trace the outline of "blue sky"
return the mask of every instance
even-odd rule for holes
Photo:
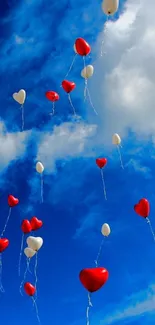
[[[154,185],[155,181],[154,146],[155,137],[154,88],[155,84],[154,61],[154,35],[155,25],[153,13],[155,4],[148,7],[144,1],[120,1],[119,11],[107,26],[107,32],[104,37],[103,30],[106,17],[102,13],[100,2],[86,1],[50,1],[32,0],[18,1],[12,0],[0,5],[1,21],[0,36],[1,50],[0,73],[1,86],[0,91],[0,180],[1,228],[3,228],[8,212],[7,195],[12,194],[20,199],[20,204],[14,208],[5,235],[10,241],[10,247],[3,253],[3,283],[6,293],[0,294],[1,308],[1,320],[5,325],[16,324],[38,324],[31,300],[25,294],[22,298],[19,292],[20,280],[18,276],[18,262],[21,239],[20,223],[24,218],[29,219],[34,215],[43,220],[45,226],[35,234],[44,238],[44,244],[39,252],[38,269],[38,298],[37,302],[42,325],[47,325],[51,323],[69,325],[85,324],[86,320],[87,293],[79,281],[79,273],[81,269],[93,266],[102,238],[100,231],[102,224],[106,222],[111,226],[111,234],[104,245],[100,264],[109,270],[109,279],[106,285],[92,297],[93,307],[90,314],[91,325],[118,324],[153,324],[154,318],[155,266],[154,268],[155,247],[149,228],[145,221],[134,213],[133,206],[144,196],[150,201],[151,207],[150,219],[155,228]],[[92,51],[86,62],[94,65],[94,75],[89,82],[89,88],[95,108],[99,112],[97,117],[88,102],[84,103],[83,98],[84,81],[80,76],[83,65],[82,57],[77,57],[68,79],[75,82],[77,86],[71,97],[80,119],[74,120],[67,98],[60,85],[66,74],[74,56],[73,45],[76,37],[83,37],[92,45]],[[21,133],[21,116],[18,104],[12,98],[12,94],[22,88],[26,90],[27,96],[25,103],[25,130]],[[108,163],[104,172],[108,200],[104,201],[100,172],[95,163],[96,157],[108,157]],[[122,153],[125,169],[121,170],[116,148],[111,145],[112,135],[116,131],[122,138]],[[61,98],[56,104],[56,115],[50,118],[51,104],[45,97],[46,90],[56,90]],[[34,166],[39,159],[44,165],[44,203],[40,204],[40,180]],[[101,42],[105,38],[105,55],[100,58]],[[21,269],[25,271],[25,259],[23,255]],[[29,274],[27,280],[33,283],[33,277]]]

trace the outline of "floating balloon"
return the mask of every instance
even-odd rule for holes
[[[24,239],[24,235],[25,235],[31,232],[32,230],[31,224],[30,224],[29,220],[25,219],[24,219],[21,224],[21,229],[23,233],[22,236],[21,245],[19,258],[18,271],[19,276],[20,276],[21,262],[22,255],[23,249]]]
[[[107,15],[113,15],[117,12],[119,5],[119,0],[103,0],[102,5],[102,9],[106,16]]]
[[[149,216],[150,210],[150,205],[148,200],[144,198],[142,198],[134,207],[135,212],[142,217],[147,218]]]
[[[1,253],[6,250],[7,247],[8,249],[9,244],[9,240],[5,238],[1,239],[0,240],[0,253]]]
[[[110,226],[106,223],[105,222],[102,226],[101,231],[102,235],[106,237],[108,237],[110,235],[111,229],[110,231]]]
[[[84,96],[84,100],[86,100],[88,96],[88,98],[89,102],[95,113],[97,116],[97,113],[92,102],[91,96],[88,88],[88,78],[92,77],[94,72],[94,67],[91,65],[89,65],[85,66],[84,64],[84,67],[81,72],[81,76],[85,79]]]
[[[71,98],[70,93],[75,89],[76,85],[75,83],[67,80],[63,80],[62,83],[62,87],[64,90],[68,95],[68,99],[73,110],[74,115],[76,116],[75,108],[74,108]]]
[[[8,199],[9,211],[8,216],[6,220],[6,222],[4,226],[3,230],[0,236],[0,238],[3,237],[9,221],[11,214],[11,209],[17,205],[18,205],[19,201],[19,199],[14,197],[13,195],[8,195]]]
[[[28,246],[29,247],[35,251],[38,252],[41,247],[42,247],[43,243],[43,239],[40,237],[36,237],[30,236],[27,238],[27,242]]]
[[[22,89],[18,92],[13,94],[13,99],[21,105],[22,117],[22,132],[24,128],[24,105],[23,107],[26,97],[26,93],[24,89]]]
[[[111,229],[110,231],[110,226],[106,223],[105,223],[102,225],[101,232],[104,237],[108,237],[110,235]],[[99,249],[96,260],[95,261],[96,267],[98,267],[98,265],[99,259],[101,255],[102,249],[104,243],[104,239],[102,239]]]
[[[54,91],[47,91],[45,94],[46,98],[53,103],[53,107],[51,115],[54,115],[55,111],[55,102],[59,100],[59,94]]]
[[[34,295],[36,291],[36,289],[31,283],[27,282],[24,284],[24,289],[27,295],[30,296],[34,296]]]
[[[76,53],[80,55],[81,56],[88,56],[86,55],[90,54],[91,50],[91,48],[89,44],[82,38],[77,38],[75,42],[75,49]]]
[[[82,68],[81,75],[84,79],[87,79],[93,76],[94,71],[94,67],[91,65],[87,65],[83,70]]]
[[[103,188],[105,199],[106,201],[107,199],[107,197],[105,184],[103,172],[103,168],[105,167],[107,163],[107,159],[105,158],[97,158],[96,161],[97,166],[99,167],[101,171],[101,175]]]
[[[117,148],[119,156],[122,169],[124,169],[123,162],[122,163],[122,158],[120,148],[121,140],[120,136],[116,133],[114,135],[113,133],[112,139],[112,143],[117,146]]]
[[[42,163],[41,162],[37,162],[36,166],[36,170],[40,175],[41,173],[41,201],[43,204],[43,184],[44,186],[43,181],[43,175],[44,167]]]
[[[4,293],[4,289],[2,283],[2,253],[8,248],[9,244],[9,240],[5,238],[1,239],[3,238],[0,238],[0,290],[3,294]]]
[[[89,310],[92,305],[90,295],[90,293],[92,293],[98,290],[105,284],[108,279],[109,274],[107,270],[105,268],[101,267],[98,267],[94,268],[84,269],[80,272],[79,277],[80,280],[85,289],[88,290],[88,305],[86,311],[86,315],[87,325],[89,325]]]
[[[80,280],[82,284],[85,288],[87,290],[91,293],[92,293],[98,290],[107,282],[109,275],[108,271],[104,268],[102,267],[99,267],[95,268],[87,268],[82,270],[79,275]]]
[[[26,282],[24,285],[24,289],[26,294],[30,297],[31,297],[31,298],[33,302],[34,307],[35,305],[37,319],[39,324],[40,324],[40,320],[39,316],[38,309],[36,302],[35,298],[34,300],[34,296],[36,293],[36,287],[29,282]]]
[[[134,207],[135,212],[142,217],[145,218],[148,224],[152,235],[155,242],[155,235],[150,219],[149,220],[150,206],[149,202],[146,198],[142,198]]]
[[[41,228],[43,224],[43,222],[36,217],[32,217],[30,221],[31,226],[33,231],[35,231]]]
[[[32,258],[36,253],[37,252],[32,249],[28,247],[27,246],[24,250],[24,254],[25,254],[27,258]]]

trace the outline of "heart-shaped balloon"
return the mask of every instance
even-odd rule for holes
[[[0,240],[0,253],[2,253],[9,245],[9,240],[5,238],[1,239]]]
[[[37,237],[29,236],[27,239],[27,241],[28,247],[32,249],[37,252],[42,246],[43,244],[43,239],[41,237]]]
[[[13,99],[17,102],[22,105],[24,104],[26,98],[26,94],[25,90],[22,89],[18,92],[13,94]]]
[[[147,218],[149,216],[150,210],[150,205],[148,200],[144,198],[142,198],[134,207],[135,212],[142,217]]]
[[[32,249],[28,247],[27,246],[24,250],[24,254],[25,254],[27,258],[32,258],[36,253],[37,252]]]
[[[32,227],[30,221],[26,219],[24,219],[21,224],[21,228],[23,233],[26,234],[31,232],[32,231]]]
[[[105,284],[108,279],[109,275],[108,271],[105,268],[101,267],[97,267],[95,268],[90,268],[84,269],[80,272],[79,277],[82,284],[89,292],[94,292],[98,290]]]
[[[30,221],[31,226],[33,231],[37,230],[41,228],[43,224],[43,222],[36,217],[32,217]]]
[[[31,283],[27,282],[24,284],[24,289],[27,295],[29,296],[33,296],[35,294],[36,290],[36,289]]]
[[[90,53],[91,49],[90,45],[82,38],[78,38],[77,40],[76,38],[75,44],[75,48],[77,53],[82,56],[86,56]]]
[[[69,93],[75,89],[76,85],[75,83],[67,80],[63,80],[62,83],[62,87],[66,93]]]
[[[13,195],[8,195],[8,205],[11,207],[16,207],[14,206],[18,205],[19,201],[19,199],[14,197]]]
[[[96,161],[97,166],[100,168],[104,168],[107,163],[107,159],[105,158],[97,158]]]
[[[54,102],[59,100],[59,96],[58,93],[57,93],[54,91],[47,91],[45,94],[46,98],[51,101]]]

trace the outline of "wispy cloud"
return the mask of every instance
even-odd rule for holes
[[[128,319],[135,318],[144,315],[148,313],[155,313],[155,286],[151,284],[151,286],[139,292],[127,297],[122,301],[120,301],[117,305],[113,306],[109,306],[109,309],[111,309],[111,312],[103,318],[100,322],[101,325],[108,324],[114,324],[119,321],[124,321]]]

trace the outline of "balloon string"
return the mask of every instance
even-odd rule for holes
[[[8,216],[3,230],[0,236],[0,238],[3,237],[4,234],[8,224],[10,218],[11,212],[11,208],[10,206]]]
[[[86,90],[90,104],[94,111],[96,115],[98,115],[97,111],[96,111],[91,99],[90,93],[88,87],[88,85],[86,89]]]
[[[92,308],[91,298],[90,293],[88,293],[88,305],[86,311],[86,325],[89,325],[89,312],[91,306]]]
[[[37,276],[37,272],[38,258],[38,254],[36,251],[36,257],[35,264],[34,273],[35,277],[35,281],[36,295],[36,300],[37,298],[37,284],[38,280]]]
[[[155,234],[153,230],[151,222],[149,218],[146,218],[146,220],[150,228],[150,230],[152,234],[152,235],[155,242]]]
[[[22,118],[22,132],[24,129],[24,106],[22,104],[21,108]]]
[[[36,299],[35,301],[34,297],[32,297],[33,305],[34,307],[35,305],[36,315],[39,323],[41,324],[41,322],[39,316],[38,308],[36,303]]]
[[[41,174],[41,202],[42,204],[44,200],[43,197],[43,188],[44,184],[43,179],[43,174]]]
[[[55,113],[55,103],[53,101],[52,106],[52,112],[49,114],[53,116]]]
[[[0,253],[0,290],[3,294],[5,292],[2,284],[2,256]]]
[[[29,270],[30,258],[27,258],[27,265],[25,270],[23,279],[20,285],[20,286],[19,290],[21,295],[23,296],[22,292],[22,288],[25,281],[28,270]]]
[[[103,54],[106,54],[105,50],[103,53],[103,48],[105,44],[105,38],[107,30],[107,24],[109,20],[109,17],[111,16],[108,15],[106,20],[104,29],[103,34],[103,38],[101,44],[101,51],[100,55],[102,58]]]
[[[21,265],[21,261],[23,249],[24,239],[24,234],[22,234],[21,246],[20,251],[19,259],[18,270],[18,274],[20,277]]]
[[[118,144],[117,147],[118,152],[121,165],[122,169],[124,169],[122,158],[121,153],[121,152]]]
[[[107,200],[107,196],[106,191],[104,178],[103,171],[101,168],[101,174],[102,180],[103,188],[105,199],[106,200]]]
[[[104,239],[103,239],[100,245],[99,249],[96,260],[94,261],[96,265],[97,268],[98,266],[99,259],[101,255],[102,249],[104,243]]]
[[[76,116],[76,112],[71,99],[70,94],[68,94],[68,98],[71,106],[73,110],[74,115]]]
[[[77,55],[76,53],[73,59],[69,69],[67,73],[64,78],[65,79],[69,74],[72,69],[76,59]]]

